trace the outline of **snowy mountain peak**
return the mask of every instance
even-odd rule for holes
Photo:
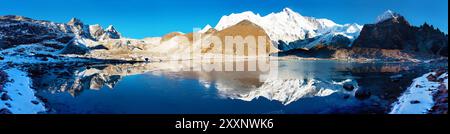
[[[204,33],[211,29],[213,27],[211,25],[207,24],[203,29],[198,32],[203,33]]]
[[[383,14],[382,14],[377,17],[376,23],[382,22],[384,21],[392,18],[396,20],[399,16],[400,18],[400,14],[397,13],[390,10],[385,11]]]
[[[105,32],[102,36],[101,34],[100,40],[115,39],[120,39],[122,37],[120,33],[115,29],[113,25],[109,25],[107,28],[106,30],[105,28]]]
[[[70,25],[83,25],[83,23],[80,19],[76,18],[72,18],[68,23]]]
[[[114,26],[113,25],[109,25],[105,31],[116,32],[117,32]]]
[[[283,13],[284,12],[289,14],[290,13],[297,13],[295,12],[291,9],[287,7],[283,9]]]
[[[293,10],[287,7],[286,7],[282,10],[285,12],[295,12]]]
[[[360,30],[361,30],[361,26],[357,25],[350,27],[338,24],[330,20],[326,19],[317,19],[313,17],[309,17],[303,16],[289,8],[284,8],[283,10],[277,13],[271,13],[265,16],[261,16],[250,11],[245,12],[241,13],[233,13],[227,16],[223,16],[218,23],[215,28],[217,30],[222,30],[231,26],[235,25],[244,20],[247,20],[263,28],[269,36],[273,43],[276,43],[280,41],[287,43],[305,39],[308,38],[312,38],[326,34],[330,34],[330,38],[334,35],[338,34],[353,38],[358,35]]]

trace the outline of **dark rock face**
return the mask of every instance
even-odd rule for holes
[[[38,44],[58,50],[63,50],[62,54],[83,54],[87,53],[89,48],[85,48],[86,44],[74,44],[73,42],[80,38],[83,39],[89,39],[95,41],[99,40],[100,38],[111,39],[117,39],[122,38],[120,34],[114,27],[110,26],[106,31],[102,29],[99,25],[94,25],[90,26],[85,24],[79,19],[74,18],[70,20],[67,24],[63,23],[57,23],[46,21],[40,20],[36,20],[25,17],[12,15],[5,16],[0,16],[0,49],[6,49],[14,47],[25,44]]]
[[[437,29],[435,29],[427,24],[419,27],[411,26],[407,20],[402,16],[397,17],[399,18],[393,18],[385,20],[376,24],[369,24],[365,25],[361,32],[359,37],[355,40],[353,45],[354,47],[365,48],[392,49],[404,50],[410,52],[416,52],[435,55],[448,56],[448,36],[443,33]]]
[[[355,92],[355,96],[356,98],[361,100],[368,99],[371,95],[371,94],[370,90],[366,89],[360,89]]]
[[[74,39],[74,37],[72,36],[62,36],[64,37],[60,37],[55,40],[64,44],[66,44],[70,42],[70,41]]]
[[[88,49],[95,50],[103,50],[101,49],[106,50],[110,50],[108,48],[103,45],[96,45],[98,46],[91,47]]]
[[[73,41],[67,45],[61,52],[61,54],[78,54],[80,55],[88,53],[90,51],[89,48],[88,48],[81,44],[75,41]]]
[[[338,48],[345,48],[349,47],[348,45],[352,43],[350,39],[342,35],[337,35],[333,37],[332,36],[331,42],[330,40],[329,46],[332,46]]]
[[[101,26],[99,25],[93,25],[89,27],[90,33],[93,38],[97,40],[100,39],[100,38],[105,32]]]
[[[8,78],[8,75],[6,74],[7,73],[2,70],[0,70],[0,85],[2,85],[6,83]]]
[[[330,46],[328,46],[318,45],[318,46],[309,50],[301,49],[294,49],[282,52],[277,53],[277,56],[283,57],[284,56],[289,56],[294,55],[299,57],[312,58],[334,58],[332,57],[335,52],[335,49]]]
[[[421,102],[417,100],[410,101],[411,104],[417,104],[421,103]]]
[[[70,32],[77,35],[85,38],[89,38],[92,39],[92,37],[89,31],[89,26],[84,24],[82,21],[76,18],[72,18],[67,24],[70,28],[72,30],[68,31]]]
[[[36,105],[40,104],[39,103],[38,101],[34,100],[33,100],[30,102]]]
[[[279,42],[278,40],[278,44],[277,48],[284,51],[288,51],[297,49],[301,49],[306,46],[310,43],[317,41],[322,39],[322,36],[317,36],[317,37],[302,39],[304,40],[298,40],[293,42],[287,43],[284,42],[280,40]],[[336,35],[332,37],[330,41],[319,41],[319,43],[314,47],[310,49],[317,49],[318,47],[329,46],[335,48],[348,48],[349,46],[352,42],[350,39],[342,35]]]
[[[443,56],[448,56],[448,35],[446,35],[438,29],[436,29],[432,26],[428,25],[426,23],[419,27],[418,32],[418,46],[420,51],[424,51],[425,52]]]

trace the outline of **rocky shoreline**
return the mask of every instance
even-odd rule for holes
[[[132,64],[146,62],[144,61],[130,61],[126,60],[104,59],[93,59],[81,57],[68,57],[69,60],[65,61],[64,60],[51,62],[46,60],[30,60],[23,62],[10,61],[1,57],[0,62],[0,114],[33,114],[43,113],[47,112],[48,106],[46,106],[46,99],[35,95],[35,92],[33,88],[33,83],[29,76],[37,75],[45,73],[45,70],[49,70],[51,68],[61,68],[61,69],[74,67],[87,66],[97,65],[102,64],[122,64],[127,63]]]
[[[435,81],[440,83],[440,84],[435,92],[433,96],[435,104],[429,112],[431,114],[448,114],[448,70],[442,69],[435,71],[436,74],[434,76],[430,76],[429,79],[431,81]],[[443,77],[436,79],[434,79],[438,76],[442,76],[443,74]]]
[[[390,114],[448,114],[448,68],[439,68],[429,73],[425,74],[420,77],[416,78],[408,89],[399,97],[398,101],[393,104]]]

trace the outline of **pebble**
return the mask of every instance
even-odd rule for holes
[[[421,102],[417,100],[410,101],[411,104],[417,104],[421,103]]]
[[[34,100],[33,100],[30,102],[36,105],[40,104],[39,103],[38,101]]]

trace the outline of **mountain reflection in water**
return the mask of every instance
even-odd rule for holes
[[[210,72],[200,71],[181,71],[179,69],[192,68],[192,65],[174,65],[170,63],[163,62],[131,64],[120,64],[114,65],[110,64],[93,66],[33,68],[29,69],[33,80],[34,87],[44,96],[49,97],[53,94],[68,93],[76,99],[79,95],[88,90],[99,90],[104,88],[115,89],[117,84],[122,82],[126,77],[133,76],[146,76],[166,78],[170,81],[197,81],[204,89],[208,90],[212,89],[217,98],[226,100],[228,99],[246,101],[250,102],[262,98],[272,101],[278,102],[285,106],[287,106],[304,98],[321,97],[325,97],[337,93],[341,96],[354,96],[355,91],[362,87],[366,88],[371,90],[376,99],[378,107],[382,107],[380,113],[387,109],[389,103],[404,90],[405,90],[412,78],[416,77],[418,72],[411,71],[421,65],[410,63],[381,64],[375,63],[354,63],[331,61],[279,61],[278,74],[272,75],[259,71],[214,71]],[[402,80],[393,83],[389,77],[398,73],[403,74]],[[355,86],[355,90],[351,91],[347,91],[343,89],[343,83],[349,83]],[[172,85],[159,85],[159,87],[168,88],[187,88],[182,86]],[[136,86],[150,81],[134,81]],[[133,86],[128,86],[127,89],[138,88]],[[37,75],[33,75],[33,72],[42,72]],[[261,81],[260,76],[267,77]],[[169,90],[175,94],[178,92]],[[44,91],[49,93],[41,93]]]

